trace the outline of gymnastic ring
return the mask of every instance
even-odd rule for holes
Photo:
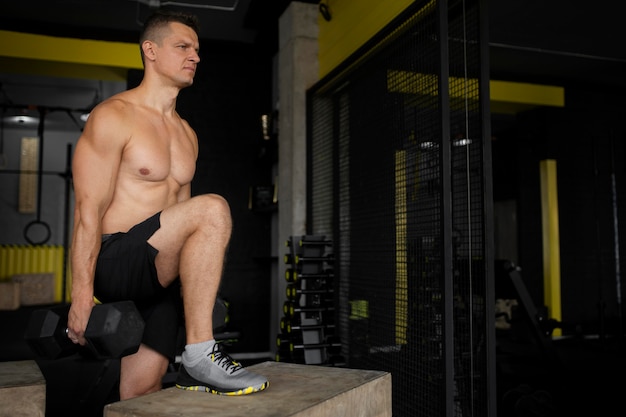
[[[49,241],[51,235],[51,231],[50,227],[47,223],[40,220],[34,220],[27,224],[24,230],[24,237],[27,242],[32,245],[40,245],[44,244]],[[35,241],[28,237],[28,232],[34,225],[43,225],[46,231],[45,238],[39,241]]]

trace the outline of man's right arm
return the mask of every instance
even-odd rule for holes
[[[68,318],[68,326],[71,336],[76,336],[81,344],[86,343],[83,337],[94,302],[94,275],[96,263],[101,244],[102,220],[113,197],[122,153],[128,137],[120,127],[124,125],[120,111],[123,104],[118,101],[104,103],[94,109],[77,144],[72,163],[72,167],[75,201],[73,234],[71,252],[72,284],[72,303]]]

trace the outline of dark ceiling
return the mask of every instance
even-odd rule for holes
[[[199,17],[201,29],[201,40],[250,43],[258,43],[267,32],[273,33],[277,31],[278,18],[290,2],[289,0],[183,0],[179,1],[153,0],[2,0],[0,7],[0,29],[51,35],[136,43],[139,31],[146,17],[157,7],[168,9],[192,12]],[[307,3],[318,3],[311,0]]]
[[[599,1],[594,3],[578,0],[487,0],[489,21],[490,67],[492,79],[533,82],[564,86],[585,85],[593,88],[626,89],[626,48],[621,14],[617,10],[616,1]],[[278,19],[291,0],[184,0],[178,1],[154,0],[0,0],[0,29],[49,35],[129,42],[136,42],[142,21],[157,6],[190,11],[198,15],[201,23],[201,38],[203,42],[242,43],[275,50],[277,46]],[[332,9],[333,0],[320,0]],[[0,82],[7,79],[0,67]],[[319,0],[306,0],[316,5]]]
[[[488,0],[490,49],[492,78],[521,78],[525,80],[564,85],[580,83],[612,88],[626,88],[626,37],[623,30],[623,15],[619,12],[618,1],[602,0],[594,2],[579,0]]]
[[[617,1],[549,0],[488,0],[489,26],[492,77],[558,83],[580,82],[611,86],[626,87],[626,50],[624,46],[623,15],[617,11]],[[202,28],[201,38],[205,40],[248,43],[260,46],[275,47],[278,18],[291,0],[185,0],[177,1],[155,0],[3,0],[0,6],[0,29],[64,36],[78,36],[86,38],[135,42],[142,20],[157,6],[192,11],[200,17]],[[320,0],[332,9],[332,0]],[[319,3],[319,0],[307,0],[308,3]]]

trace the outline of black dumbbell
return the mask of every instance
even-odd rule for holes
[[[138,310],[132,301],[119,302],[95,305],[92,310],[85,333],[88,350],[99,359],[110,358],[119,358],[137,352],[143,335],[144,322]],[[37,355],[50,359],[54,359],[76,353],[80,346],[71,342],[67,336],[67,318],[69,310],[69,305],[59,308],[35,310],[31,315],[24,338]]]
[[[310,324],[304,325],[300,324],[296,321],[289,320],[287,317],[282,317],[280,323],[280,327],[281,331],[287,334],[290,334],[294,332],[301,331],[317,330],[332,331],[335,329],[335,325],[322,323],[318,324]]]
[[[292,352],[300,350],[326,349],[328,353],[335,354],[340,353],[342,345],[338,337],[334,336],[328,336],[324,338],[324,341],[317,343],[306,343],[300,338],[295,338],[291,339],[288,343],[289,348]]]
[[[302,280],[317,281],[327,284],[332,281],[334,274],[329,270],[317,270],[312,273],[303,273],[296,268],[287,268],[285,272],[285,280],[290,283],[294,283],[298,282]]]
[[[334,307],[332,305],[324,306],[301,306],[294,302],[290,301],[285,301],[283,304],[283,311],[286,317],[292,318],[298,313],[310,313],[320,315],[324,313],[334,311]]]

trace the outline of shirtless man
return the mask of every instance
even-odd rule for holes
[[[73,160],[73,176],[75,195],[75,213],[71,259],[72,275],[72,302],[68,318],[68,336],[74,343],[85,344],[84,333],[96,297],[100,302],[132,299],[141,312],[146,324],[142,343],[137,352],[121,359],[120,382],[120,399],[127,399],[160,390],[170,361],[175,357],[178,327],[177,302],[183,304],[186,344],[176,385],[180,388],[230,395],[247,394],[265,389],[269,384],[266,378],[246,370],[220,349],[213,336],[212,316],[231,233],[231,220],[229,205],[222,197],[212,194],[191,197],[190,184],[194,174],[198,152],[198,141],[194,130],[176,113],[176,102],[179,90],[192,84],[199,59],[198,24],[194,16],[156,11],[146,22],[140,38],[141,54],[144,65],[144,77],[139,86],[111,97],[94,108],[78,141]]]

